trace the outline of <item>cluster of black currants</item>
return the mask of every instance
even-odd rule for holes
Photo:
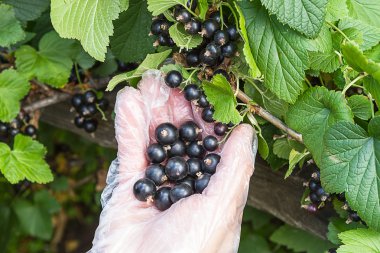
[[[98,99],[96,94],[93,90],[89,90],[82,94],[80,93],[74,95],[71,99],[71,104],[75,110],[78,114],[74,119],[75,126],[79,128],[83,128],[86,132],[91,133],[95,132],[97,128],[98,122],[95,116],[99,111],[103,112],[107,109],[109,105],[109,101],[104,98]]]
[[[327,202],[331,200],[331,197],[329,193],[325,192],[325,191],[321,185],[320,178],[320,173],[321,172],[317,171],[313,173],[312,174],[310,180],[303,185],[307,186],[309,189],[309,195],[306,199],[307,201],[311,201],[309,205],[302,206],[302,207],[311,212],[315,212],[320,208],[322,208],[325,204]]]
[[[344,203],[342,207],[342,209],[346,210],[348,214],[348,216],[346,222],[348,224],[352,222],[360,222],[364,224],[365,226],[365,223],[354,210],[352,210],[346,200],[344,192],[343,193],[337,194],[336,197],[338,200]]]
[[[155,130],[155,135],[157,142],[148,146],[147,151],[147,159],[152,163],[147,168],[145,172],[145,178],[140,179],[133,185],[133,192],[137,200],[153,202],[157,209],[162,211],[167,209],[174,203],[195,193],[202,193],[207,186],[211,177],[216,171],[217,166],[220,160],[220,155],[211,152],[216,150],[219,144],[217,138],[211,135],[207,136],[202,140],[201,133],[202,131],[194,121],[186,121],[178,128],[170,123],[161,123]]]
[[[29,114],[20,113],[17,117],[10,122],[11,123],[0,122],[0,141],[9,142],[11,142],[16,135],[20,133],[29,136],[33,138],[37,138],[37,129],[34,125],[30,124],[30,122],[31,118]]]

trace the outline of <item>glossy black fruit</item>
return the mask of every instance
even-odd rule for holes
[[[212,19],[216,21],[216,22],[220,24],[221,22],[221,16],[219,11],[215,11],[217,12],[214,12],[210,15],[210,19]]]
[[[203,140],[203,146],[206,150],[210,152],[215,151],[218,147],[218,142],[217,138],[211,135],[206,136]]]
[[[108,109],[109,105],[109,101],[107,99],[103,98],[99,100],[98,105],[101,110],[106,111]]]
[[[200,21],[197,20],[193,18],[188,22],[186,23],[184,27],[187,32],[188,33],[194,35],[199,33],[201,29],[201,25]]]
[[[98,121],[95,119],[85,119],[83,127],[86,132],[88,133],[92,133],[96,131],[98,125]]]
[[[175,19],[180,22],[182,23],[186,23],[190,21],[192,16],[191,15],[186,9],[182,8],[180,9],[179,10],[175,12]]]
[[[0,136],[4,136],[7,135],[9,129],[8,124],[1,122],[0,123]]]
[[[9,130],[9,134],[11,137],[15,137],[16,135],[20,133],[20,130],[16,128],[10,128]]]
[[[170,194],[170,198],[173,203],[177,202],[178,201],[183,198],[185,198],[193,194],[194,192],[192,188],[187,184],[183,183],[176,185],[171,189]]]
[[[215,43],[221,46],[222,46],[229,42],[229,33],[228,35],[227,31],[223,30],[219,30],[217,31],[216,31],[213,37]]]
[[[79,108],[84,102],[84,96],[81,94],[75,94],[71,99],[71,105],[76,108]]]
[[[338,200],[345,202],[346,201],[345,194],[344,192],[337,194],[336,197]]]
[[[227,80],[228,81],[230,81],[230,76],[228,74],[226,70],[222,69],[218,69],[213,72],[213,76],[218,75],[216,74],[220,74],[224,76]]]
[[[209,107],[206,107],[202,112],[202,119],[206,122],[210,123],[214,122],[213,116],[214,112],[213,108]]]
[[[197,6],[198,2],[197,0],[188,0],[186,4],[186,6],[192,10],[193,11],[195,11]]]
[[[24,134],[31,137],[35,137],[37,133],[37,130],[35,126],[31,125],[27,125],[24,130]]]
[[[194,192],[195,187],[194,189],[195,185],[195,179],[193,177],[189,176],[187,176],[187,177],[179,181],[178,184],[185,184],[189,185],[192,189]]]
[[[159,125],[158,125],[155,131],[155,135],[157,142],[163,145],[170,145],[174,143],[177,140],[178,136],[178,131],[176,127],[173,124],[169,123],[163,123]]]
[[[165,167],[160,164],[153,164],[149,166],[148,167],[145,171],[145,177],[151,180],[158,186],[162,185],[168,179],[165,173]]]
[[[209,153],[211,154],[208,154],[204,157],[202,167],[203,172],[210,174],[214,174],[216,172],[216,168],[218,164],[220,161],[220,155],[213,153]]]
[[[197,101],[197,105],[202,108],[205,108],[209,106],[210,105],[205,94],[203,92],[200,96],[200,97]]]
[[[196,179],[194,185],[195,183],[195,192],[198,193],[202,193],[203,191],[207,186],[210,180],[211,176],[211,175],[206,173],[201,176],[201,177]]]
[[[197,124],[195,122],[191,121],[186,121],[180,126],[179,131],[179,136],[183,141],[187,142],[191,142],[196,140],[198,136],[201,131]]]
[[[206,52],[205,48],[204,51],[203,49],[200,55],[200,60],[203,65],[209,66],[213,67],[217,65],[218,61],[218,57],[215,57],[211,56],[207,53]]]
[[[184,96],[186,100],[190,101],[194,100],[199,99],[200,95],[201,97],[201,92],[198,86],[194,84],[189,84],[191,85],[187,85],[184,89]]]
[[[312,191],[316,191],[320,186],[319,182],[318,182],[314,180],[310,180],[308,184],[310,190]]]
[[[168,149],[167,154],[168,152],[168,157],[180,156],[184,156],[186,152],[186,144],[181,140],[177,139],[171,146],[170,144],[170,149]]]
[[[154,204],[158,210],[163,211],[169,209],[172,204],[173,203],[170,198],[170,192],[171,188],[169,187],[163,187],[159,189],[158,189],[154,197]]]
[[[216,31],[218,31],[220,28],[220,24],[214,19],[209,19],[205,21],[202,26],[201,35],[209,39],[213,38],[214,35]]]
[[[153,45],[156,46],[160,45],[161,46],[168,46],[170,42],[169,41],[169,37],[165,34],[159,34],[157,38],[157,39]]]
[[[316,204],[320,203],[320,199],[318,195],[314,193],[310,193],[309,197],[311,202],[315,204]]]
[[[218,58],[221,54],[221,49],[219,45],[213,42],[212,42],[208,44],[207,45],[205,49],[204,55],[207,56],[213,57],[214,58]]]
[[[158,35],[162,32],[161,27],[162,23],[163,25],[163,20],[161,19],[157,19],[153,20],[153,21],[151,25],[151,33],[154,35]]]
[[[164,148],[159,144],[158,143],[154,143],[154,144],[149,145],[147,149],[147,157],[150,162],[155,163],[159,163],[163,162],[166,158],[166,152]]]
[[[199,53],[200,52],[192,51],[188,53],[187,52],[186,59],[187,65],[189,65],[191,67],[195,67],[199,65],[200,64],[200,60]]]
[[[97,109],[95,105],[96,104],[83,104],[78,108],[78,112],[81,116],[85,117],[89,117],[95,115],[97,111]]]
[[[74,123],[76,127],[81,128],[83,128],[84,124],[85,118],[79,115],[77,115],[74,119]]]
[[[200,144],[203,142],[198,141],[194,141],[190,143],[189,143],[186,148],[186,154],[191,158],[203,158],[206,152],[202,145]]]
[[[230,41],[234,41],[238,39],[239,35],[239,34],[235,26],[231,26],[226,29],[226,30],[229,36]]]
[[[165,78],[165,82],[169,87],[173,88],[178,87],[181,83],[183,79],[181,73],[175,70],[173,70],[168,72]]]
[[[202,167],[202,160],[201,160],[197,158],[191,158],[187,160],[187,162],[189,170],[189,175],[195,177],[196,177],[201,173]]]
[[[19,118],[16,118],[12,120],[9,124],[9,125],[11,128],[15,128],[20,129],[22,127],[23,123]]]
[[[173,157],[169,159],[168,159],[167,163],[165,167],[165,172],[168,178],[172,181],[177,181],[182,179],[186,177],[188,174],[189,169],[188,168],[188,164],[187,164],[185,159],[177,156],[178,157]]]
[[[237,48],[235,43],[233,42],[230,42],[226,43],[223,47],[222,45],[221,51],[223,56],[226,57],[230,58],[234,56],[236,52]]]
[[[228,129],[227,125],[223,123],[219,122],[214,125],[214,133],[219,136],[221,136],[225,135],[225,134]]]
[[[162,20],[162,22],[160,26],[160,31],[161,29],[160,33],[163,34],[168,34],[170,26],[171,26],[171,23],[167,20],[163,19],[165,20]]]
[[[358,212],[349,212],[349,215],[348,216],[351,221],[357,222],[361,221],[361,219],[357,213]]]
[[[134,184],[133,189],[134,196],[139,200],[142,201],[153,200],[153,198],[156,192],[156,187],[153,181],[149,179],[145,178],[141,179],[140,179]]]
[[[97,99],[96,93],[94,91],[90,90],[87,91],[83,94],[84,102],[88,104],[90,104],[94,103]]]

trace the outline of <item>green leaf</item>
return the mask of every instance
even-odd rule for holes
[[[257,135],[258,139],[258,150],[260,155],[263,159],[267,159],[267,158],[269,154],[269,148],[267,143],[263,136],[260,134]]]
[[[0,46],[6,47],[24,39],[25,35],[20,23],[15,17],[15,13],[12,6],[0,3]]]
[[[347,99],[349,107],[350,107],[355,117],[365,120],[366,120],[370,119],[372,115],[371,102],[366,96],[360,95],[353,95]]]
[[[328,52],[324,53],[320,52],[309,52],[310,64],[310,68],[314,70],[321,71],[327,73],[331,73],[338,69],[340,66],[339,58],[337,54],[333,51],[332,52]]]
[[[239,112],[236,108],[237,104],[236,98],[230,84],[224,76],[220,74],[216,74],[211,81],[212,82],[204,81],[202,84],[203,89],[211,105],[212,104],[215,111],[213,117],[217,121],[224,123],[232,122],[233,124],[237,124],[241,122],[242,118]]]
[[[16,66],[18,71],[31,79],[35,76],[39,81],[58,88],[62,87],[66,84],[71,73],[72,65],[72,61],[70,57],[71,51],[70,53],[71,47],[74,41],[60,38],[56,32],[52,31],[43,36],[39,43],[39,51],[37,51],[29,45],[25,45],[21,47],[15,52],[16,60]]]
[[[45,146],[29,137],[18,134],[14,140],[14,146],[12,151],[6,143],[0,143],[0,170],[8,181],[14,184],[22,180],[26,179],[32,182],[43,183],[49,182],[53,180],[53,176],[49,168],[49,166],[44,159],[46,152]]]
[[[292,227],[288,225],[283,225],[278,229],[271,235],[270,240],[275,243],[286,246],[287,248],[292,250],[295,252],[320,253],[321,253],[329,249],[333,245],[327,241],[321,239],[302,230]]]
[[[153,13],[152,14],[153,16],[157,16],[167,10],[175,6],[176,5],[181,5],[185,6],[187,0],[148,0],[148,10]]]
[[[293,149],[290,151],[289,158],[289,166],[287,171],[284,177],[284,179],[288,178],[292,173],[296,165],[303,159],[309,155],[309,153],[307,152],[298,152],[297,150]]]
[[[48,0],[3,0],[3,2],[12,6],[13,6],[16,17],[18,20],[26,22],[27,21],[31,21],[36,19],[41,16],[42,12],[44,12],[49,6],[50,1]]]
[[[289,155],[292,149],[292,148],[289,144],[287,139],[286,138],[276,139],[273,145],[273,153],[279,157],[287,160],[289,159]]]
[[[309,37],[313,37],[317,36],[323,24],[326,11],[326,7],[328,0],[261,0],[262,4],[268,9],[271,14],[275,14],[280,22],[288,25],[299,32],[304,34]]]
[[[265,78],[265,85],[280,98],[287,102],[294,103],[298,96],[304,89],[304,71],[307,67],[308,61],[307,47],[305,38],[289,28],[283,25],[269,15],[265,8],[257,1],[251,2],[247,1],[237,2],[245,19],[249,45],[253,56],[260,70],[263,74]]]
[[[366,72],[371,75],[378,81],[380,81],[380,63],[377,63],[366,57],[363,53],[363,52],[356,43],[351,41],[352,42],[344,42],[341,47],[343,55],[348,64],[349,65],[354,69],[359,72]]]
[[[358,228],[364,228],[364,225],[361,224],[357,222],[352,222],[348,224],[346,223],[344,219],[338,218],[332,218],[329,223],[328,226],[327,238],[333,243],[340,246],[341,242],[339,238],[338,239],[338,234],[345,231]]]
[[[120,3],[121,11],[125,11],[129,8],[130,4],[130,0],[120,0]]]
[[[99,63],[99,65],[91,70],[91,71],[95,76],[100,77],[107,77],[111,75],[116,72],[118,68],[118,64],[115,58],[115,57],[109,49],[106,55],[106,58],[104,62]]]
[[[186,49],[186,50],[194,48],[201,44],[203,40],[202,36],[197,34],[198,35],[191,35],[186,32],[183,25],[179,23],[176,23],[169,28],[169,32],[170,36],[178,47],[181,49]]]
[[[363,80],[364,87],[372,96],[375,100],[379,108],[380,106],[380,82],[379,82],[372,77],[370,76],[366,76]]]
[[[110,38],[111,42],[110,43],[112,51],[116,57],[125,62],[135,62],[143,60],[148,53],[154,52],[153,41],[154,43],[154,38],[149,35],[152,18],[151,14],[147,10],[146,1],[136,0],[131,0],[130,5],[128,10],[120,14],[120,17],[114,23],[115,28],[114,35]]]
[[[75,42],[77,43],[73,43],[73,45],[71,49],[71,56],[70,56],[74,63],[76,63],[83,69],[88,69],[95,65],[96,60],[93,58],[86,52],[85,52],[83,48],[79,42]]]
[[[342,19],[348,16],[348,9],[347,5],[346,0],[329,0],[327,6],[326,17],[326,21],[333,22],[338,21],[336,20]]]
[[[368,126],[369,133],[360,127],[351,122],[339,122],[331,127],[326,133],[324,137],[324,150],[322,155],[321,170],[321,179],[324,189],[330,193],[335,192],[339,193],[345,191],[345,196],[351,208],[358,212],[361,218],[372,228],[376,230],[380,230],[380,205],[379,201],[380,183],[380,137],[377,130],[380,129],[380,117],[378,116],[371,120]]]
[[[16,117],[20,110],[20,105],[19,101],[26,95],[28,94],[30,87],[29,81],[13,69],[8,69],[0,73],[0,121],[9,122]]]
[[[340,246],[337,251],[337,253],[358,253],[356,252],[365,253],[380,253],[380,233],[368,229],[360,228],[355,230],[351,230],[343,232],[338,235],[342,241],[344,245]]]
[[[112,21],[116,19],[121,11],[119,1],[94,0],[90,1],[84,0],[51,0],[51,21],[55,29],[62,38],[71,38],[80,40],[83,47],[91,56],[100,61],[104,61],[109,41],[109,36],[111,36],[113,32],[113,26]]]
[[[35,192],[35,193],[33,197],[34,203],[39,206],[39,208],[44,210],[50,214],[52,214],[57,213],[60,209],[61,208],[59,204],[55,198],[46,190],[42,190]]]
[[[198,2],[199,14],[200,15],[198,15],[201,20],[205,20],[208,9],[208,1],[206,0],[199,0]]]
[[[137,69],[115,76],[111,79],[107,87],[106,91],[112,91],[115,87],[115,86],[121,82],[130,80],[135,79],[141,77],[143,73],[147,70],[152,69],[157,69],[160,64],[170,55],[171,51],[170,49],[163,52],[152,54],[148,54],[144,60],[139,66]]]
[[[348,107],[343,95],[339,92],[329,90],[324,87],[313,87],[300,96],[296,103],[289,108],[286,121],[289,126],[293,129],[300,132],[303,136],[304,142],[306,146],[312,154],[318,165],[323,147],[323,137],[328,128],[336,122],[343,120],[352,122],[352,114],[349,107]]]
[[[380,2],[377,0],[347,0],[347,4],[349,11],[349,15],[354,18],[362,21],[366,23],[374,26],[380,28]]]
[[[254,252],[261,253],[270,253],[272,252],[267,241],[265,238],[259,235],[253,234],[249,234],[249,235],[242,238],[240,242],[239,247],[238,253],[250,253]]]

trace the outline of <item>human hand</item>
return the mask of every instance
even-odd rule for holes
[[[202,128],[204,136],[213,133],[213,124],[203,122],[197,108],[186,100],[178,89],[171,89],[166,86],[158,71],[148,71],[143,77],[139,85],[139,90],[128,87],[118,93],[115,109],[116,115],[115,123],[116,137],[118,144],[118,159],[117,186],[113,189],[112,196],[104,207],[90,252],[118,253],[123,252],[208,252],[236,252],[239,244],[242,214],[246,202],[250,177],[253,172],[253,166],[257,145],[253,130],[251,126],[243,124],[236,127],[224,145],[218,150],[222,156],[216,172],[211,178],[209,184],[202,194],[196,194],[176,202],[167,210],[162,212],[158,210],[151,204],[139,201],[134,197],[132,189],[135,182],[144,176],[144,172],[148,164],[145,154],[147,146],[154,141],[154,130],[159,123],[170,122],[177,126],[186,121],[193,120]]]

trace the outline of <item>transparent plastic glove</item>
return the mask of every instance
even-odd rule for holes
[[[137,252],[141,253],[162,252],[168,253],[175,252],[187,252],[191,253],[204,252],[236,252],[239,244],[242,214],[246,201],[250,177],[253,172],[253,165],[257,146],[252,127],[244,124],[235,128],[225,144],[220,148],[221,160],[217,168],[217,172],[212,176],[208,186],[202,194],[195,194],[174,204],[167,210],[162,212],[158,210],[151,204],[139,201],[134,197],[132,189],[135,182],[144,176],[144,172],[149,163],[145,156],[147,146],[154,141],[154,130],[159,123],[170,122],[177,126],[188,120],[195,120],[203,130],[203,135],[213,134],[213,125],[203,122],[200,116],[201,111],[184,99],[183,94],[176,89],[171,89],[165,85],[159,71],[146,71],[139,85],[139,90],[128,87],[118,93],[115,110],[116,114],[115,126],[118,145],[118,158],[112,163],[107,181],[108,185],[102,196],[102,203],[104,207],[100,217],[100,222],[96,232],[91,253],[114,253]]]

